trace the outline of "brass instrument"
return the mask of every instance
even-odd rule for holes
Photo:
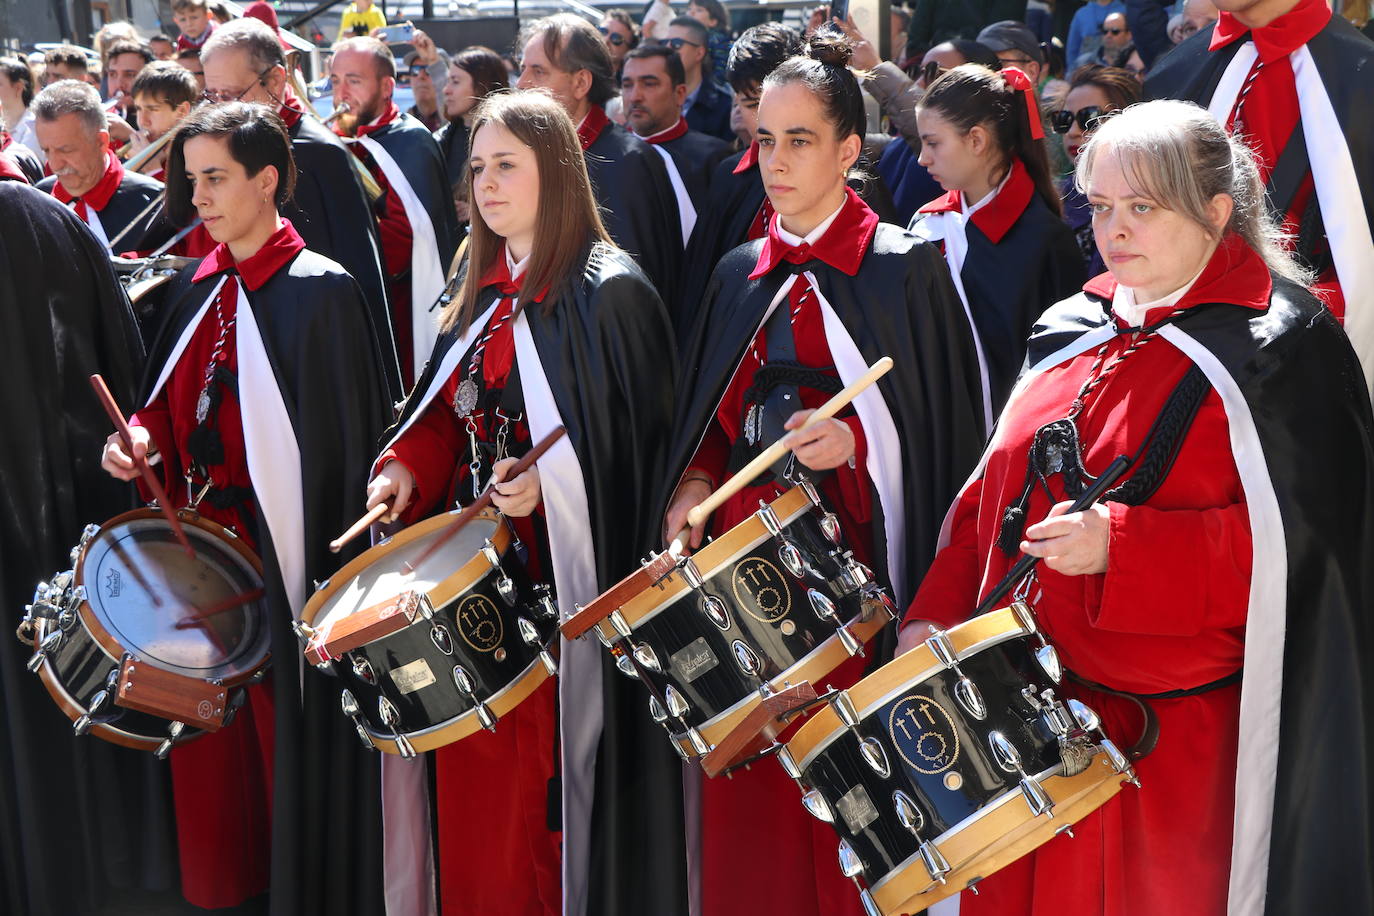
[[[337,107],[326,119],[319,116],[311,103],[309,93],[302,81],[296,64],[301,52],[294,49],[285,54],[285,66],[288,82],[299,98],[307,114],[326,126],[348,111],[348,105],[344,103]],[[350,152],[349,158],[354,170],[370,200],[375,201],[382,196],[383,190],[364,163]]]
[[[126,159],[133,142],[126,144],[116,153],[124,162],[125,169],[129,171],[138,172],[166,147],[171,141],[176,132],[176,128],[174,127],[164,133],[156,140],[150,143],[137,153]]]
[[[346,101],[338,105],[327,117],[322,120],[322,123],[327,126],[331,124],[340,117],[350,111],[351,107]]]

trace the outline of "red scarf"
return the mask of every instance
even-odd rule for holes
[[[241,262],[237,262],[226,244],[218,244],[201,262],[192,278],[196,282],[222,272],[236,273],[250,292],[259,289],[306,246],[289,219],[281,218],[277,229],[257,252]]]
[[[811,244],[791,245],[779,236],[779,217],[769,220],[767,234],[754,270],[750,273],[750,279],[756,279],[770,272],[781,262],[797,265],[816,259],[850,276],[855,276],[874,235],[879,221],[878,217],[858,196],[851,188],[845,187],[845,201],[835,219],[818,240]]]
[[[997,244],[1013,226],[1030,203],[1035,193],[1034,183],[1018,157],[1013,160],[1009,176],[1006,182],[990,201],[971,214],[970,220],[993,244]],[[963,195],[961,191],[953,190],[920,208],[919,213],[935,213],[962,210]]]
[[[400,112],[394,102],[389,102],[386,111],[372,123],[365,125],[359,125],[356,129],[356,137],[361,138],[381,130],[389,125],[400,117]]]

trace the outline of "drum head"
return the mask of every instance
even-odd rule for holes
[[[494,539],[499,522],[490,517],[479,516],[467,524],[411,575],[404,572],[406,564],[418,558],[447,528],[452,515],[443,515],[418,524],[431,527],[418,537],[379,544],[359,557],[365,564],[357,575],[345,582],[322,603],[312,623],[316,628],[325,627],[360,610],[394,598],[406,591],[428,594],[439,584],[452,577],[480,551],[487,539]]]
[[[142,516],[115,521],[100,531],[87,546],[81,561],[80,580],[85,588],[93,633],[106,651],[117,658],[124,652],[164,669],[191,677],[229,681],[253,672],[269,654],[265,598],[243,601],[244,596],[263,590],[262,578],[249,559],[211,529],[183,523],[195,555],[188,556],[163,517]]]

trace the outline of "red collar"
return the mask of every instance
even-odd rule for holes
[[[28,178],[13,160],[8,156],[0,155],[0,180],[16,180],[25,184],[29,183]]]
[[[593,105],[577,128],[577,133],[584,153],[597,139],[610,121],[603,108]]]
[[[1021,161],[1017,158],[1013,160],[1009,178],[992,200],[974,212],[969,220],[994,244],[999,243],[1029,205],[1035,193],[1034,184]],[[920,208],[920,213],[957,212],[962,210],[962,192],[954,190]]]
[[[518,296],[522,284],[512,280],[507,259],[505,246],[503,245],[492,262],[483,273],[479,281],[479,289],[483,289],[497,285],[499,294],[504,297],[511,296]],[[547,287],[534,297],[534,302],[542,302],[548,291]],[[525,274],[521,274],[521,282],[528,274],[528,269]]]
[[[89,207],[99,212],[104,209],[122,182],[124,175],[124,167],[113,150],[107,150],[105,171],[94,187],[81,196],[81,200]],[[66,189],[59,180],[53,185],[52,194],[60,202],[64,204],[70,203],[74,198]]]
[[[288,83],[284,88],[281,105],[278,112],[288,130],[293,129],[304,114],[304,109],[298,97]]]
[[[288,219],[282,218],[279,228],[256,253],[241,262],[236,262],[226,244],[219,244],[202,260],[193,277],[194,283],[218,273],[232,271],[237,273],[248,290],[255,291],[261,287],[297,254],[307,246]]]
[[[1240,39],[1250,32],[1260,60],[1267,64],[1290,54],[1305,44],[1325,27],[1330,20],[1332,12],[1326,0],[1300,0],[1295,7],[1266,26],[1253,30],[1241,24],[1231,12],[1221,12],[1215,26],[1208,50],[1216,50]]]
[[[750,275],[750,279],[756,279],[770,272],[782,261],[800,265],[811,259],[818,259],[850,276],[856,275],[863,258],[876,231],[880,219],[858,196],[851,188],[845,187],[846,199],[834,221],[815,243],[792,246],[778,236],[779,217],[768,220],[768,231],[756,266]]]
[[[685,118],[680,117],[676,124],[671,127],[652,135],[640,138],[646,142],[654,145],[665,143],[680,138],[688,132],[688,125]]]
[[[744,153],[734,169],[732,174],[740,174],[756,166],[758,162],[759,146],[757,141],[753,141]]]
[[[356,136],[360,138],[382,130],[400,117],[400,111],[394,102],[389,102],[387,110],[372,124],[358,126],[356,130]]]
[[[9,132],[0,125],[0,152],[2,152],[9,147],[14,142]]]
[[[1232,233],[1225,237],[1194,284],[1172,309],[1180,309],[1208,303],[1224,303],[1262,311],[1268,309],[1272,290],[1272,278],[1262,259],[1239,235]],[[1092,279],[1083,286],[1084,291],[1111,302],[1115,296],[1118,284],[1113,275],[1108,271]],[[1168,316],[1164,308],[1146,313],[1146,324]]]

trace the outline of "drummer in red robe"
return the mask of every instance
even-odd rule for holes
[[[937,248],[878,218],[845,181],[863,146],[864,106],[858,83],[845,66],[851,52],[845,39],[827,31],[811,37],[809,55],[787,60],[764,79],[758,114],[759,171],[772,208],[763,238],[733,249],[717,265],[687,346],[671,468],[676,491],[667,504],[664,540],[683,528],[688,511],[773,441],[786,436],[798,472],[812,478],[854,553],[904,605],[933,554],[942,503],[972,466],[983,437],[982,383],[970,325]],[[757,766],[702,786],[702,912],[711,914],[786,913],[792,916],[860,913],[858,897],[836,866],[834,831],[807,816],[794,785],[778,767]],[[697,548],[708,531],[719,536],[791,487],[780,464],[725,503],[708,522],[691,530],[690,545]],[[884,356],[894,358],[895,370],[855,401],[853,410],[798,432],[810,412]],[[861,677],[865,660],[855,656],[827,677],[826,684],[848,686]]]
[[[1110,270],[1042,315],[1030,345],[1030,370],[1014,390],[978,471],[961,493],[947,520],[945,542],[907,615],[900,642],[906,649],[928,636],[927,624],[956,625],[993,589],[1023,551],[1043,561],[1022,589],[1067,669],[1064,687],[1101,714],[1106,730],[1134,758],[1142,789],[1128,788],[1061,837],[983,881],[960,901],[963,915],[1002,914],[1212,916],[1219,913],[1370,912],[1368,600],[1370,417],[1356,354],[1264,217],[1264,193],[1252,153],[1204,111],[1186,103],[1153,101],[1106,121],[1080,155],[1077,177],[1092,206],[1096,242]],[[1070,503],[1120,454],[1134,459],[1125,477],[1093,508],[1069,514]]]
[[[168,309],[151,347],[140,410],[131,419],[133,454],[153,459],[175,508],[186,508],[229,529],[263,558],[268,627],[276,670],[265,684],[249,687],[246,701],[229,727],[171,748],[182,894],[201,908],[231,907],[271,890],[272,914],[377,913],[381,905],[379,873],[355,872],[355,862],[380,859],[380,816],[369,795],[342,806],[335,799],[356,794],[359,781],[377,779],[375,764],[338,720],[335,688],[312,674],[301,683],[297,666],[300,648],[290,624],[306,603],[310,581],[327,579],[339,562],[324,546],[344,526],[388,410],[378,344],[357,284],[338,264],[310,251],[279,208],[289,199],[295,170],[285,124],[264,106],[235,102],[200,109],[183,120],[169,148],[168,213],[182,226],[199,216],[217,246],[169,281]],[[140,477],[117,434],[107,441],[102,466],[125,481]]]

